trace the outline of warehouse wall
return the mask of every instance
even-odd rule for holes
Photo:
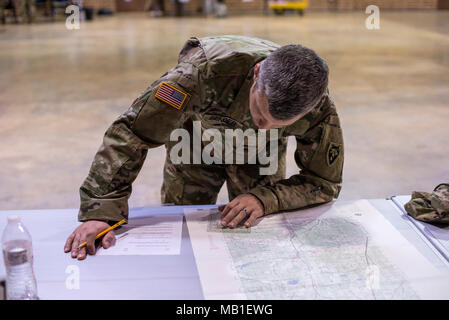
[[[225,0],[227,5],[228,10],[229,12],[250,11],[255,11],[262,12],[264,4],[264,0],[255,0],[244,2],[241,0]]]
[[[309,9],[335,9],[346,10],[363,9],[370,5],[376,5],[381,8],[388,9],[436,9],[437,7],[438,0],[336,0],[332,1],[326,0],[309,0]]]
[[[106,8],[111,10],[115,12],[116,10],[116,1],[114,0],[84,0],[83,2],[83,6],[86,7],[91,7],[95,9],[96,10],[102,8]]]
[[[369,5],[376,5],[383,9],[436,9],[438,4],[438,0],[335,0],[331,1],[327,0],[309,0],[309,9],[342,10],[363,10]],[[240,0],[227,0],[228,8],[230,12],[263,10],[263,0],[254,0],[251,2],[243,2]]]
[[[309,0],[309,9],[314,10],[362,10],[369,5],[376,5],[383,9],[436,9],[438,6],[438,0]],[[226,0],[228,11],[232,13],[257,12],[262,12],[265,0]],[[103,8],[108,8],[116,12],[116,0],[84,0],[84,6],[94,7],[94,9]],[[185,6],[186,13],[195,14],[198,10],[198,8],[203,8],[203,0],[190,0]],[[170,13],[172,6],[173,0],[165,0],[166,8]]]
[[[364,10],[369,5],[376,5],[383,9],[436,9],[438,6],[438,0],[332,0],[309,0],[309,10]],[[252,0],[248,1],[236,0],[225,0],[228,8],[228,11],[232,13],[257,12],[262,12],[264,7],[264,0]],[[190,0],[186,7],[186,11],[193,13],[198,7],[202,7],[202,0]],[[171,0],[165,0],[168,4],[167,6],[169,9]]]

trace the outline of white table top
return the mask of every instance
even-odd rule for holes
[[[0,211],[0,231],[5,228],[8,214],[18,214],[33,237],[34,259],[34,268],[38,284],[38,294],[41,299],[203,299],[203,294],[185,220],[182,226],[181,255],[123,256],[89,256],[83,261],[72,259],[69,254],[63,253],[63,246],[67,237],[79,223],[77,219],[78,209],[54,209],[52,210],[26,210]],[[406,238],[435,266],[449,276],[449,269],[447,262],[443,261],[436,250],[432,249],[424,237],[420,236],[412,226],[404,221],[403,217],[391,200],[379,199],[369,200],[390,222]],[[137,207],[130,210],[130,219],[140,217],[168,215],[183,215],[183,210],[186,206]],[[80,288],[69,290],[66,286],[67,277],[66,268],[72,265],[78,266],[80,273]],[[2,254],[0,260],[0,279],[4,279],[5,271]],[[194,206],[194,207],[208,208],[216,206]]]
[[[412,198],[409,194],[404,196],[395,196],[392,200],[398,205],[402,212],[404,217],[411,221],[424,235],[435,247],[449,262],[449,226],[438,226],[428,223],[422,221],[416,220],[409,216],[403,206]]]

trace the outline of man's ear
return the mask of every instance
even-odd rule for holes
[[[260,63],[257,63],[254,68],[254,76],[253,74],[254,81],[256,81],[258,77],[260,69]]]

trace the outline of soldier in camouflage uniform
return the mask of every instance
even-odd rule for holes
[[[110,224],[128,217],[128,201],[131,191],[131,185],[137,176],[149,149],[165,145],[167,152],[162,190],[162,202],[183,205],[215,203],[221,187],[226,180],[230,201],[226,206],[219,207],[223,226],[234,227],[243,222],[247,228],[263,215],[325,203],[337,198],[341,188],[343,161],[343,138],[338,115],[327,89],[328,70],[325,62],[311,50],[298,45],[280,46],[270,41],[240,36],[190,38],[181,51],[177,65],[152,84],[134,101],[130,108],[113,123],[105,133],[103,143],[96,155],[88,176],[80,188],[81,204],[78,219],[83,222],[67,239],[65,252],[72,251],[72,258],[85,259],[86,249],[77,250],[80,243],[87,241],[87,253],[94,254],[94,236]],[[278,128],[278,167],[274,175],[259,175],[260,163],[252,164],[174,164],[169,155],[174,143],[168,138],[174,129],[183,128],[192,133],[192,121],[201,121],[202,129],[214,128],[222,132],[227,129],[265,129]],[[289,178],[285,178],[287,136],[295,136],[297,144],[295,159],[300,171]],[[116,239],[111,231],[103,239],[102,244],[106,249]],[[177,102],[160,94],[162,90],[176,90]]]

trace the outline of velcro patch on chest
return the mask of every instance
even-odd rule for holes
[[[159,87],[155,95],[156,98],[162,101],[179,110],[180,110],[187,99],[188,95],[187,94],[165,82],[162,82]]]

